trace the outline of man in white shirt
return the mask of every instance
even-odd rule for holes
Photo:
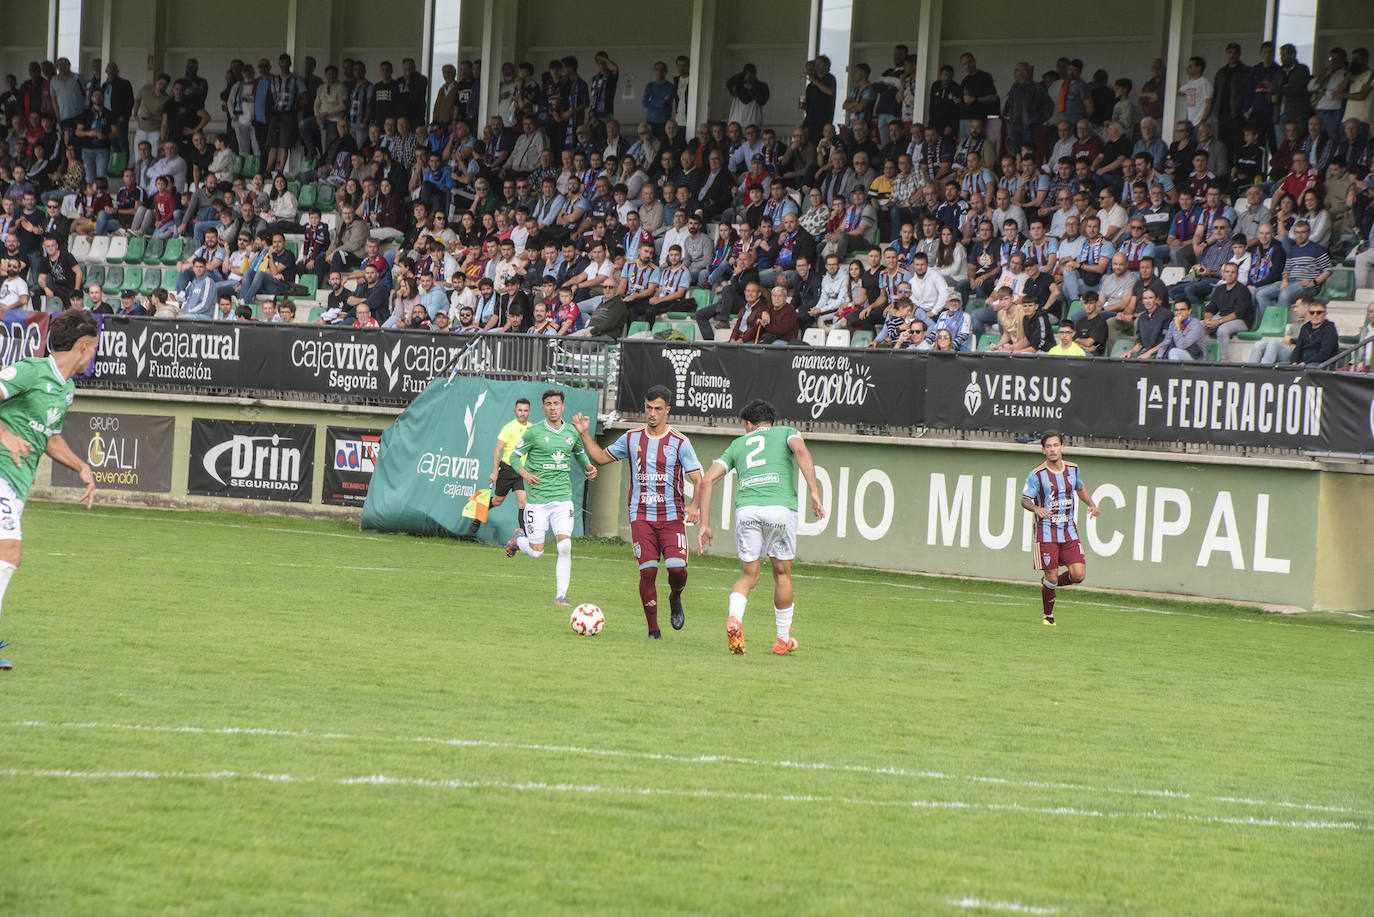
[[[667,253],[670,248],[675,245],[682,251],[686,251],[686,247],[688,232],[688,208],[679,207],[674,210],[672,226],[665,233],[662,240],[662,248],[663,256],[660,261],[661,265],[667,263]]]
[[[821,278],[820,294],[817,303],[805,318],[816,324],[826,322],[845,303],[849,301],[848,292],[848,273],[840,270],[840,258],[833,253],[825,258],[825,270]]]
[[[949,287],[943,275],[938,271],[930,269],[928,258],[924,253],[918,252],[912,259],[912,273],[909,279],[912,287],[911,299],[918,309],[929,315],[935,315],[944,307],[948,299]]]
[[[1188,79],[1179,85],[1178,95],[1182,101],[1186,119],[1195,127],[1210,119],[1212,108],[1212,84],[1203,75],[1206,65],[1205,59],[1194,55],[1187,61],[1186,70]]]
[[[7,311],[13,309],[27,309],[29,302],[29,287],[23,276],[28,267],[19,259],[2,259],[0,263],[0,275],[4,278],[0,285],[0,309]]]
[[[157,192],[156,180],[159,176],[166,175],[172,180],[174,192],[179,195],[186,189],[188,166],[185,159],[181,157],[177,143],[167,141],[162,144],[162,156],[147,169],[143,189],[150,197]]]
[[[1002,227],[1007,219],[1013,220],[1017,223],[1018,231],[1024,234],[1028,231],[1027,218],[1023,208],[1011,201],[1010,194],[1006,188],[999,187],[996,192],[995,197],[996,206],[992,212],[991,218],[994,226]]]
[[[1098,216],[1101,222],[1103,236],[1115,243],[1118,236],[1124,228],[1128,219],[1128,213],[1117,200],[1115,194],[1110,187],[1105,187],[1099,192],[1098,199],[1099,203]]]

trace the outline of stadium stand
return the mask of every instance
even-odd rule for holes
[[[289,56],[232,62],[223,87],[167,75],[123,93],[106,77],[90,78],[82,111],[61,120],[50,88],[57,68],[43,61],[0,93],[0,231],[10,298],[23,280],[29,307],[69,305],[41,286],[43,236],[54,236],[83,269],[87,285],[137,294],[97,306],[146,313],[149,293],[162,286],[182,312],[208,289],[192,285],[192,259],[205,257],[213,289],[254,305],[282,297],[299,301],[298,322],[350,324],[363,297],[383,326],[430,328],[436,315],[470,304],[484,330],[528,330],[538,300],[557,311],[558,334],[638,335],[773,341],[752,314],[778,284],[798,318],[780,342],[805,346],[932,347],[932,336],[911,342],[911,322],[938,323],[947,307],[941,286],[960,292],[969,324],[966,349],[1016,351],[1038,312],[1077,323],[1076,339],[1094,354],[1156,356],[1162,325],[1145,315],[1142,292],[1155,288],[1160,308],[1183,299],[1203,328],[1200,359],[1283,359],[1301,322],[1300,293],[1325,303],[1345,345],[1367,344],[1374,257],[1368,50],[1335,48],[1321,74],[1268,43],[1260,48],[1231,46],[1221,67],[1191,57],[1187,76],[1091,73],[1067,58],[1038,76],[1027,62],[996,80],[965,55],[931,86],[916,86],[916,59],[898,45],[887,68],[851,62],[846,98],[808,93],[796,129],[774,130],[759,122],[768,90],[757,71],[730,75],[730,108],[691,129],[672,120],[674,84],[666,78],[645,88],[643,110],[606,114],[618,67],[608,54],[509,67],[510,91],[488,123],[478,123],[479,95],[470,62],[444,67],[434,103],[409,58],[399,74],[358,61],[296,67]],[[1180,118],[1172,127],[1158,123],[1159,96],[1177,90]],[[808,87],[834,84],[823,55],[807,63]],[[130,116],[133,105],[161,112],[161,128]],[[909,120],[917,96],[928,98],[924,125]],[[1089,316],[1079,299],[1096,290],[1100,307]],[[559,304],[558,288],[574,290],[572,304]],[[419,275],[435,281],[422,297]]]

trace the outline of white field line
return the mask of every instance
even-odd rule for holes
[[[1006,902],[966,897],[959,899],[947,899],[947,903],[956,907],[971,909],[999,911],[1043,915],[1053,915],[1058,913],[1058,908],[1026,905],[1018,902]]]
[[[288,534],[325,537],[388,543],[393,541],[394,537],[320,531],[279,526],[262,526],[184,518],[164,511],[133,515],[137,519],[199,526],[257,530]],[[967,585],[951,586],[932,585],[852,578],[815,574],[793,574],[794,578],[823,580],[830,582],[926,591],[955,593],[963,597],[959,601],[967,601],[969,596],[1017,600],[1007,604],[1018,605],[1024,601],[1033,604],[1031,600],[1018,595],[970,589]],[[1191,617],[1217,621],[1249,623],[1317,630],[1331,632],[1329,628],[1307,624],[1164,610],[1140,605],[1122,605],[1074,599],[1073,605],[1096,607],[1112,611],[1135,612]],[[69,515],[100,519],[113,517],[88,516],[86,511],[47,507],[42,511],[46,514]],[[722,558],[697,560],[698,565],[715,572],[728,571],[730,566],[705,562]],[[449,547],[449,541],[420,539],[415,544]],[[1342,628],[1348,632],[1374,636],[1374,629]],[[619,561],[613,558],[602,558],[603,563],[634,565],[632,560]],[[498,578],[513,578],[507,574],[478,574],[478,576],[492,576]],[[382,572],[390,572],[385,568],[374,568]],[[232,565],[233,561],[220,561]]]
[[[721,764],[760,768],[861,774],[922,780],[959,781],[1024,789],[1052,789],[1087,794],[1111,794],[1187,800],[1195,799],[1217,803],[1374,817],[1374,812],[1345,807],[1225,796],[1196,795],[1185,791],[1165,789],[1102,787],[1061,782],[1015,780],[1001,777],[951,774],[930,770],[917,771],[900,768],[819,762],[771,761],[734,756],[701,754],[685,755],[662,752],[644,752],[565,745],[504,742],[475,739],[344,734],[250,727],[163,726],[138,724],[17,721],[8,725],[21,728],[125,731],[180,734],[254,736],[291,739],[357,742],[391,742],[405,744],[427,744],[461,748],[520,751],[691,764]]]
[[[643,797],[668,797],[775,803],[792,803],[971,812],[999,812],[1083,819],[1142,819],[1322,831],[1339,830],[1374,831],[1374,826],[1348,821],[1296,821],[1158,812],[1115,812],[1067,807],[1034,807],[1019,805],[940,800],[868,799],[834,796],[728,792],[706,789],[675,790],[662,788],[584,784],[400,777],[376,774],[344,778],[330,778],[222,770],[203,772],[127,770],[119,771],[86,771],[9,768],[0,771],[0,777],[65,779],[96,781],[123,780],[159,781],[164,780],[248,780],[278,783],[307,783],[345,787],[362,786],[457,790],[493,790]]]

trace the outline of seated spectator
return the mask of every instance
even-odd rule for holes
[[[1261,310],[1276,304],[1288,310],[1297,297],[1305,293],[1316,294],[1332,272],[1330,259],[1325,249],[1309,241],[1307,222],[1298,221],[1293,224],[1291,244],[1286,247],[1280,280],[1261,286],[1254,291],[1256,303]],[[1254,272],[1253,264],[1255,259],[1252,254],[1252,277]]]
[[[1123,356],[1128,359],[1142,358],[1147,359],[1155,357],[1163,340],[1164,333],[1170,320],[1169,313],[1162,305],[1164,300],[1153,287],[1146,287],[1141,294],[1141,309],[1137,314],[1135,320],[1136,342]]]
[[[1212,293],[1212,298],[1203,309],[1203,324],[1209,332],[1215,335],[1222,358],[1226,357],[1230,337],[1238,332],[1250,330],[1254,324],[1254,305],[1251,294],[1247,287],[1239,281],[1239,265],[1228,262],[1221,267],[1221,282],[1216,285]]]
[[[1058,330],[1058,342],[1046,351],[1050,356],[1085,356],[1086,352],[1074,339],[1075,332],[1074,325],[1067,321],[1059,323]]]
[[[1319,365],[1334,356],[1339,349],[1339,336],[1334,324],[1326,321],[1327,309],[1325,304],[1310,300],[1307,304],[1307,321],[1302,325],[1290,354],[1290,364],[1294,366]]]
[[[1176,361],[1191,361],[1200,360],[1205,354],[1205,342],[1206,330],[1201,321],[1192,316],[1192,307],[1186,302],[1180,301],[1173,304],[1173,321],[1168,324],[1160,343],[1153,353],[1144,353],[1141,357],[1165,358]]]

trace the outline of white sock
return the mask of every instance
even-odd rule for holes
[[[790,632],[794,609],[794,605],[790,605],[783,609],[775,608],[775,619],[778,639],[785,640],[789,639]]]
[[[0,561],[0,608],[2,608],[4,595],[11,578],[18,568],[15,565],[4,561]]]
[[[561,540],[557,542],[556,579],[556,597],[566,598],[570,580],[571,568],[571,542],[567,540]]]
[[[542,542],[538,550],[534,549],[527,538],[523,533],[517,536],[517,546],[520,551],[531,557],[536,558],[541,557],[543,552]]]
[[[747,601],[747,595],[731,591],[729,598],[729,616],[742,621],[745,612]]]
[[[1042,585],[1052,590],[1057,590],[1057,582],[1050,582],[1047,578],[1042,580]]]

